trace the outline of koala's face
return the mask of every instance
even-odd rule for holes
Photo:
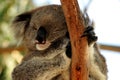
[[[65,36],[67,31],[67,27],[62,9],[60,6],[48,6],[50,7],[44,6],[46,7],[42,7],[30,12],[25,13],[18,16],[17,17],[15,21],[14,22],[15,26],[17,26],[17,29],[22,29],[16,32],[18,33],[17,37],[18,36],[20,35],[20,36],[24,35],[23,37],[23,41],[26,46],[31,49],[43,50],[47,48],[54,42],[60,38],[64,37]]]

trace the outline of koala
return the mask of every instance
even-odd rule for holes
[[[21,45],[24,45],[27,50],[25,55],[21,63],[15,67],[12,73],[12,79],[15,80],[70,80],[70,70],[72,53],[69,35],[68,31],[67,26],[62,8],[60,5],[46,5],[48,6],[43,6],[31,11],[26,12],[19,15],[14,19],[12,26],[15,32],[15,37],[19,40],[21,40]],[[107,68],[106,64],[105,59],[100,53],[99,48],[97,45],[96,40],[97,42],[97,36],[95,36],[94,29],[92,26],[85,25],[85,30],[82,36],[80,37],[85,37],[86,35],[87,39],[89,48],[90,67],[89,65],[89,80],[107,80]],[[85,21],[85,17],[83,15],[83,17]]]

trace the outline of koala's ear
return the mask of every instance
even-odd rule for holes
[[[17,16],[16,17],[13,22],[12,25],[13,30],[15,34],[15,38],[19,39],[23,39],[25,33],[29,26],[30,21],[31,19],[32,13],[30,12],[26,12],[28,13],[24,13]]]

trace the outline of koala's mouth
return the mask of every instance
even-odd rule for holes
[[[47,41],[41,43],[37,40],[35,40],[35,45],[37,50],[44,50],[48,48],[51,44],[51,42]]]

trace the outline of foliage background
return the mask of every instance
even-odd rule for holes
[[[0,0],[0,80],[12,80],[11,77],[11,73],[13,69],[16,65],[17,64],[21,61],[23,53],[24,53],[24,51],[20,52],[16,50],[13,48],[16,44],[17,42],[13,36],[13,31],[11,29],[11,22],[15,16],[21,13],[29,10],[35,7],[32,0]]]

